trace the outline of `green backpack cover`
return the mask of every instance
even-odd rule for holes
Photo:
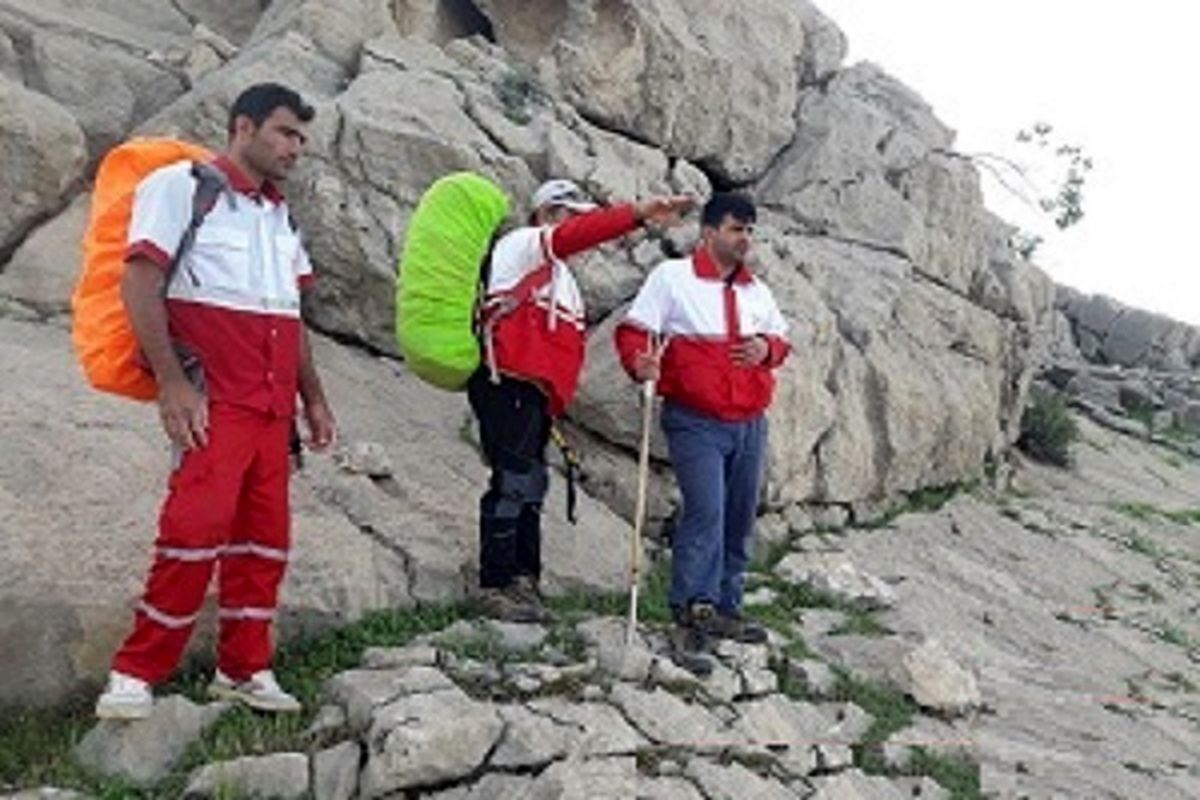
[[[475,324],[482,263],[488,255],[494,234],[510,210],[508,198],[493,182],[472,172],[458,172],[437,180],[423,195],[409,223],[397,277],[396,302],[396,334],[400,350],[410,370],[425,381],[443,389],[462,390],[482,359]]]

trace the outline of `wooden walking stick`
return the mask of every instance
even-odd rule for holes
[[[650,439],[656,383],[655,379],[642,381],[642,423],[639,456],[637,492],[630,568],[631,581],[630,586],[630,600],[626,640],[627,645],[632,644],[637,629],[642,541],[646,513],[648,482]],[[660,358],[666,347],[666,339],[656,343],[654,336],[650,339],[651,351],[656,358]]]

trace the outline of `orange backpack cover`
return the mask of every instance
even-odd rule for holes
[[[138,362],[139,348],[121,296],[121,284],[124,273],[128,231],[136,187],[149,174],[162,167],[184,160],[206,162],[212,159],[211,152],[200,146],[177,140],[158,138],[135,138],[111,150],[100,164],[92,196],[89,220],[83,243],[84,257],[80,276],[72,297],[72,338],[79,360],[90,383],[97,389],[140,400],[153,400],[158,393],[154,376]]]

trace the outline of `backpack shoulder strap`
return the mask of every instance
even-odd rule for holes
[[[210,163],[193,162],[191,173],[196,181],[192,204],[192,214],[181,240],[168,268],[163,285],[164,297],[185,255],[194,243],[197,232],[207,215],[215,206],[222,194],[226,195],[232,209],[234,202],[227,178],[222,170]],[[191,279],[194,285],[198,285],[198,280],[193,273]]]

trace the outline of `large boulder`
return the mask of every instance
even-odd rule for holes
[[[44,95],[31,91],[0,75],[0,160],[5,166],[0,178],[0,207],[6,210],[0,217],[0,262],[6,261],[13,248],[35,224],[61,207],[66,193],[81,179],[85,158],[83,133],[68,112]]]
[[[185,78],[179,71],[111,46],[89,46],[76,35],[39,31],[34,34],[31,62],[37,76],[37,86],[56,100],[74,116],[86,135],[89,155],[95,159],[123,139],[137,124],[184,92]]]
[[[311,40],[320,52],[351,73],[356,71],[363,45],[368,40],[396,30],[389,0],[345,0],[335,3],[329,3],[322,0],[277,0],[268,6],[253,31],[251,39],[257,41],[273,38],[285,33],[302,35]]]
[[[207,27],[234,44],[241,44],[249,39],[269,3],[265,3],[261,0],[177,0],[176,7],[188,17],[193,23]]]
[[[0,31],[7,31],[21,53],[22,75],[28,86],[52,97],[75,117],[86,136],[89,154],[93,159],[126,135],[139,122],[185,91],[187,84],[184,67],[192,46],[192,22],[173,4],[150,0],[135,0],[119,4],[81,4],[67,0],[48,0],[34,4],[5,0],[0,3]]]
[[[805,11],[801,4],[785,0],[760,0],[749,15],[742,7],[726,3],[665,0],[572,3],[561,0],[483,0],[479,4],[491,20],[498,43],[538,70],[545,83],[583,113],[603,126],[704,164],[728,181],[745,182],[757,178],[795,133],[794,111],[800,79],[800,59],[806,52]]]
[[[13,298],[44,313],[68,311],[70,298],[79,273],[83,256],[82,241],[88,218],[90,196],[85,194],[78,196],[65,211],[33,232],[15,253],[0,277],[0,294]]]
[[[808,231],[892,253],[910,261],[919,272],[966,294],[974,274],[984,263],[984,223],[978,174],[969,161],[950,152],[954,134],[935,118],[929,105],[910,89],[871,64],[859,64],[836,74],[827,87],[806,88],[800,95],[796,139],[758,186],[760,199],[801,222]]]

